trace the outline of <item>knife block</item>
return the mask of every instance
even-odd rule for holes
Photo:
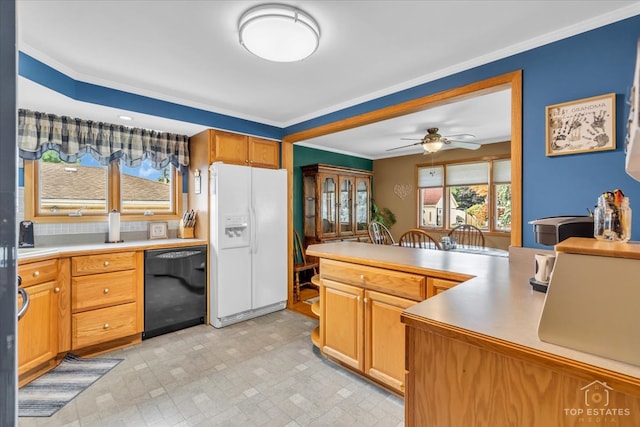
[[[178,238],[182,238],[186,239],[191,238],[195,238],[194,227],[185,227],[181,220],[178,227],[177,236]]]

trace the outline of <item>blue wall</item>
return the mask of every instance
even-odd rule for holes
[[[640,184],[624,172],[624,143],[629,107],[626,103],[632,82],[637,45],[640,34],[640,15],[619,22],[459,73],[286,128],[284,134],[289,134],[391,105],[446,90],[519,69],[523,71],[523,245],[529,247],[543,247],[534,243],[532,227],[528,222],[537,218],[562,215],[586,215],[588,208],[593,209],[599,194],[619,187],[630,199],[631,207],[637,206],[638,213],[633,217],[632,240],[640,240]],[[616,150],[550,157],[545,155],[545,106],[608,93],[616,93]]]
[[[523,245],[536,248],[531,225],[526,222],[542,217],[561,215],[582,215],[595,205],[597,196],[604,191],[620,188],[630,197],[631,205],[640,211],[640,184],[624,173],[624,149],[625,125],[629,110],[626,100],[632,83],[636,46],[640,33],[640,15],[619,22],[440,79],[282,129],[274,127],[76,81],[22,53],[19,58],[19,74],[76,99],[204,125],[279,139],[283,136],[416,98],[443,91],[519,69],[523,71]],[[616,129],[617,149],[613,151],[545,157],[545,106],[553,104],[599,95],[616,92]],[[640,240],[640,212],[634,216],[632,240]]]

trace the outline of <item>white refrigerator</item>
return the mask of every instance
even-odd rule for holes
[[[285,309],[287,300],[287,173],[285,169],[276,170],[218,163],[210,165],[210,293],[210,323],[218,328],[276,311]]]

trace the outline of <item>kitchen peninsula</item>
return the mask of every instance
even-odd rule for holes
[[[400,272],[423,277],[448,277],[461,283],[434,296],[425,291],[426,300],[404,308],[397,315],[406,326],[405,353],[405,421],[407,426],[432,425],[573,425],[614,423],[618,425],[636,425],[640,417],[640,367],[543,342],[538,338],[537,328],[546,295],[533,291],[528,280],[533,270],[529,257],[514,256],[527,249],[512,247],[510,259],[490,256],[344,242],[309,246],[308,253],[324,261],[348,263],[354,271],[373,268],[393,274]],[[333,279],[325,279],[321,264],[321,314],[318,346],[331,359],[349,367],[324,349],[327,330],[322,330],[332,316],[343,317],[346,310],[339,312],[328,309],[329,299],[322,301]],[[382,325],[362,321],[362,340],[353,344],[356,351],[366,347],[368,338]],[[356,295],[354,305],[360,313],[372,312],[363,297],[359,301]],[[354,278],[361,280],[365,290],[374,289],[365,273]],[[402,353],[398,347],[387,347],[385,353]]]

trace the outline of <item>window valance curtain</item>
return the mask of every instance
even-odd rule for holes
[[[107,165],[111,160],[122,159],[127,167],[139,167],[144,159],[151,160],[153,168],[162,169],[170,163],[185,173],[189,164],[188,136],[137,128],[131,128],[124,126],[19,109],[18,114],[18,140],[19,156],[24,159],[35,160],[41,158],[43,153],[49,150],[54,150],[59,153],[60,160],[74,164],[82,154],[88,153],[103,165]]]

